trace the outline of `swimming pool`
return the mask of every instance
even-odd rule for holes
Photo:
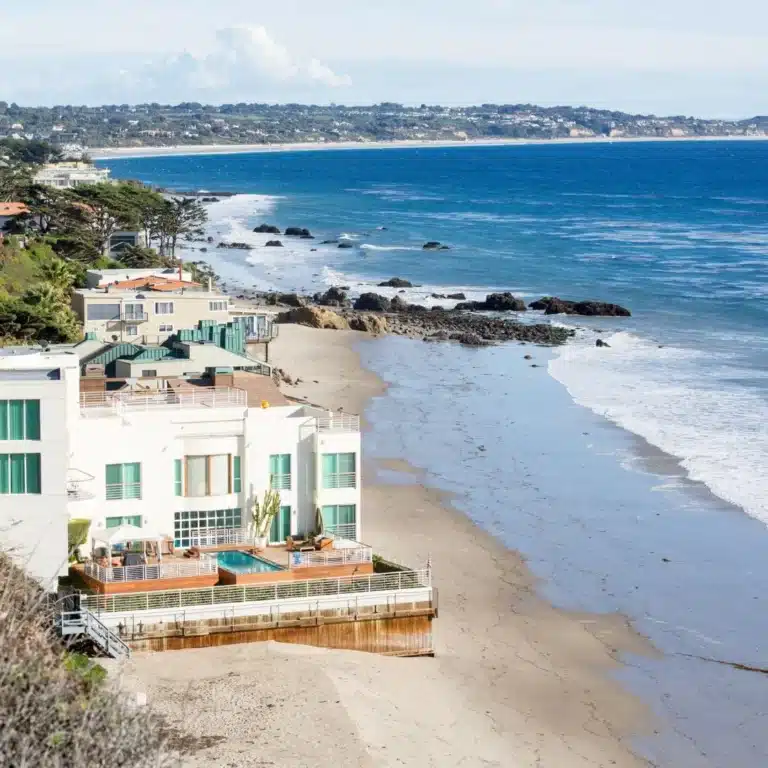
[[[264,573],[276,571],[286,570],[279,565],[246,552],[233,550],[231,551],[223,551],[217,553],[218,566],[233,573],[242,574]]]

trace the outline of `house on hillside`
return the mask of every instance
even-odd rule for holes
[[[8,229],[15,222],[21,217],[29,213],[29,210],[25,204],[21,202],[0,202],[0,238],[2,238],[3,231]]]
[[[34,179],[36,183],[60,189],[66,189],[91,184],[105,183],[109,181],[110,173],[109,169],[97,167],[91,164],[77,161],[53,163],[44,165],[35,175]]]

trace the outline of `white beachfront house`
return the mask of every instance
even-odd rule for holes
[[[288,535],[299,537],[320,530],[357,541],[361,540],[360,446],[359,418],[289,401],[278,389],[271,376],[229,369],[212,369],[203,378],[136,378],[89,388],[81,376],[81,361],[76,347],[56,349],[9,348],[0,353],[0,543],[40,581],[55,590],[57,577],[67,573],[67,522],[73,519],[90,521],[92,532],[128,525],[152,530],[182,548],[252,543],[251,506],[271,488],[280,492],[280,510],[267,533],[270,543],[284,543]]]
[[[67,189],[90,184],[107,183],[111,174],[109,169],[97,167],[91,164],[77,161],[53,163],[44,165],[35,175],[34,179],[35,183],[61,189]]]

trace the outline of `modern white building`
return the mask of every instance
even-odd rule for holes
[[[110,179],[110,169],[100,168],[88,163],[75,161],[71,162],[53,163],[47,164],[36,173],[34,179],[36,183],[60,189],[67,189],[90,184],[107,183]]]
[[[129,525],[157,532],[180,548],[252,542],[251,507],[271,489],[280,493],[280,510],[269,531],[269,543],[284,543],[287,536],[299,536],[320,530],[357,541],[361,540],[360,446],[359,420],[356,416],[333,413],[287,400],[269,376],[237,371],[212,372],[207,379],[141,379],[125,381],[117,391],[89,391],[80,375],[79,356],[71,349],[50,351],[15,348],[4,350],[0,358],[0,542],[41,582],[55,589],[56,578],[67,571],[67,521],[90,520],[92,532]]]
[[[72,451],[73,439],[81,419],[79,404],[80,367],[77,355],[70,351],[45,351],[26,348],[5,348],[0,351],[0,546],[46,587],[55,591],[58,577],[67,573],[68,563],[67,527],[69,517],[67,478],[73,460]]]

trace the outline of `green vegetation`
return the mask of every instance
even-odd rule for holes
[[[59,190],[35,183],[34,176],[38,165],[58,157],[57,151],[44,143],[1,140],[0,145],[0,202],[23,202],[30,212],[10,222],[0,243],[0,344],[42,342],[58,343],[76,341],[81,335],[80,326],[70,306],[70,289],[84,285],[85,273],[88,268],[176,266],[176,247],[181,238],[199,235],[206,218],[205,210],[197,200],[168,198],[136,182],[119,182],[89,185],[67,190]],[[115,261],[108,256],[110,239],[119,230],[143,232],[146,247],[127,247]]]
[[[80,653],[66,651],[54,631],[54,613],[59,607],[4,554],[0,552],[0,719],[0,765],[45,768],[80,768],[84,766],[109,766],[113,768],[162,768],[179,765],[167,745],[162,722],[146,707],[136,707],[114,686],[105,684],[106,670]]]
[[[214,105],[196,103],[83,106],[26,107],[0,102],[0,137],[20,132],[64,146],[75,144],[85,148],[228,144],[276,144],[294,142],[376,141],[412,139],[427,140],[497,138],[563,138],[571,135],[608,136],[613,130],[620,135],[656,137],[684,135],[697,136],[739,136],[765,133],[768,129],[768,116],[741,120],[708,120],[680,115],[661,117],[579,106],[542,107],[530,104],[484,104],[471,106],[405,105],[390,103],[356,106],[246,103]]]
[[[87,537],[91,522],[89,519],[72,519],[68,521],[68,551],[71,558],[75,558],[78,547],[85,545],[87,541]]]

